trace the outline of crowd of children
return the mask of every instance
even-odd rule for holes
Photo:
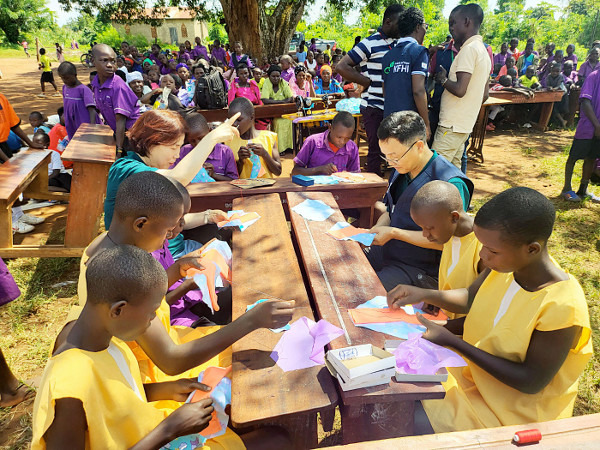
[[[216,40],[207,49],[198,38],[179,45],[179,52],[166,53],[155,43],[147,57],[124,41],[119,55],[105,43],[93,46],[95,72],[87,86],[78,80],[75,65],[62,61],[58,68],[64,103],[53,126],[42,112],[33,111],[28,118],[34,132],[31,142],[19,128],[16,115],[6,124],[28,145],[53,151],[48,171],[50,189],[69,193],[72,178],[59,156],[83,123],[106,123],[114,132],[119,159],[110,167],[104,209],[105,230],[83,251],[78,289],[78,301],[56,339],[35,400],[32,448],[224,448],[283,448],[290,444],[284,430],[272,426],[239,435],[230,429],[208,440],[201,434],[213,417],[213,401],[184,402],[194,390],[210,391],[197,377],[210,366],[227,367],[231,364],[231,344],[258,328],[279,328],[291,320],[294,301],[269,300],[231,321],[231,289],[186,276],[214,264],[227,282],[232,260],[227,236],[215,225],[228,217],[220,209],[191,213],[190,183],[278,177],[282,172],[280,153],[289,148],[289,121],[267,123],[255,119],[255,105],[293,102],[296,96],[341,95],[366,88],[362,112],[375,127],[379,160],[393,169],[385,199],[375,205],[379,213],[373,244],[364,252],[387,291],[390,309],[422,302],[446,310],[450,320],[443,326],[419,317],[428,340],[456,350],[467,358],[467,367],[449,370],[445,399],[423,401],[424,431],[443,432],[529,423],[572,416],[579,378],[593,351],[586,299],[578,282],[551,258],[548,248],[555,220],[554,206],[545,196],[529,188],[510,188],[485,203],[474,217],[467,213],[476,187],[460,167],[469,125],[490,90],[510,89],[530,95],[537,89],[561,90],[566,95],[581,86],[581,116],[566,168],[563,198],[575,202],[587,197],[600,202],[587,188],[600,152],[600,43],[580,66],[571,44],[564,53],[547,44],[545,58],[540,59],[531,39],[520,53],[518,38],[502,44],[496,56],[478,35],[484,12],[474,4],[457,6],[450,15],[450,39],[440,46],[426,49],[421,45],[428,26],[418,8],[387,7],[381,29],[346,54],[336,47],[317,52],[316,42],[301,43],[297,52],[258,65],[236,41],[231,51]],[[351,113],[340,110],[324,132],[309,136],[294,159],[293,175],[319,175],[361,171],[357,146],[352,140],[356,123]],[[0,406],[11,406],[32,393],[12,375],[0,351]],[[191,107],[222,100],[228,105],[228,120],[213,125]],[[0,259],[0,304],[14,300],[20,293]],[[585,159],[579,191],[571,191],[572,170],[577,159]],[[429,75],[432,79],[437,111],[428,110],[426,88]],[[54,82],[48,58],[41,60],[42,84]],[[555,105],[554,118],[562,124],[567,100]],[[406,96],[392,100],[383,85]],[[459,109],[466,111],[460,123],[449,115]],[[204,99],[201,89],[224,99]],[[370,58],[378,59],[379,69],[367,67]],[[8,137],[0,134],[4,153]]]

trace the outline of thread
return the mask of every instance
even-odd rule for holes
[[[526,444],[539,442],[542,438],[541,432],[537,429],[532,429],[516,432],[513,438],[513,441],[518,444]]]

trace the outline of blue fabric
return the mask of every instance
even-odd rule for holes
[[[454,57],[454,53],[448,44],[443,50],[438,50],[436,54],[436,72],[440,65],[449,73]],[[439,115],[439,113],[441,102],[441,98],[444,88],[441,84],[437,83],[436,82],[433,94],[431,100],[432,109],[437,110]]]
[[[468,188],[469,194],[468,206],[474,187],[472,182],[457,168],[446,159],[434,153],[433,157],[421,172],[413,180],[409,180],[409,175],[394,171],[390,179],[388,190],[384,198],[391,220],[390,226],[407,230],[422,230],[413,220],[410,215],[410,204],[417,191],[429,181],[438,180],[449,181],[456,178],[461,178]],[[441,253],[440,251],[418,247],[396,239],[390,241],[383,246],[383,253],[384,265],[390,261],[398,263],[409,264],[425,270],[426,274],[437,278]],[[397,185],[404,188],[397,190]]]
[[[429,61],[428,52],[426,48],[418,44],[416,40],[412,38],[402,38],[392,50],[388,51],[382,60],[383,75],[382,74],[385,91],[394,94],[386,96],[384,104],[384,117],[398,111],[411,110],[417,112],[412,89],[412,75],[423,75],[426,79],[428,71],[428,65]]]

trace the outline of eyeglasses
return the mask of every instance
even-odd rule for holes
[[[415,141],[400,158],[396,159],[392,159],[386,158],[383,154],[379,156],[387,163],[393,166],[399,164],[399,163],[402,159],[413,147],[417,142],[421,141],[421,139]]]

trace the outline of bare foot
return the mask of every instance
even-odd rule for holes
[[[28,399],[35,396],[35,390],[24,383],[20,383],[14,392],[15,393],[3,393],[0,398],[0,407],[11,407],[15,406]]]

